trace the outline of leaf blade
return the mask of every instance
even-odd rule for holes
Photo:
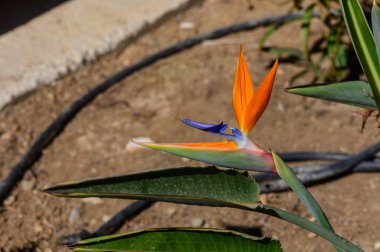
[[[333,228],[323,210],[315,199],[312,195],[300,181],[295,174],[279,156],[274,152],[272,152],[273,157],[275,164],[277,170],[279,175],[295,193],[300,200],[301,200],[308,210],[314,217],[321,226],[332,232],[334,232]],[[336,251],[344,252],[340,247],[336,247]]]
[[[176,228],[158,228],[156,229],[149,229],[127,233],[120,235],[110,235],[81,241],[71,246],[74,251],[105,251],[109,252],[118,251],[159,251],[198,252],[219,251],[223,252],[236,251],[236,252],[243,251],[257,252],[261,251],[266,252],[278,252],[282,251],[281,247],[278,241],[273,240],[269,238],[260,238],[233,231],[212,229]]]
[[[248,196],[243,194],[242,199],[238,200],[230,200],[229,197],[221,197],[214,198],[212,204],[205,204],[204,198],[193,200],[178,200],[177,198],[169,197],[156,197],[155,200],[177,203],[207,205],[229,207],[266,214],[292,223],[312,232],[329,241],[336,246],[337,246],[348,251],[364,251],[353,244],[332,232],[316,224],[291,213],[273,207],[257,204],[256,199],[257,194],[254,192],[252,195],[248,193]],[[45,191],[57,196],[74,197],[90,197],[90,194],[84,195],[59,194],[59,191],[64,187],[78,185],[79,182],[72,182],[70,183],[63,183],[63,184],[45,189]],[[202,182],[217,188],[223,192],[229,192],[230,190],[225,190],[226,188],[215,183],[211,180],[206,179]],[[149,184],[154,186],[154,176],[159,176],[161,171],[155,171],[148,174],[147,180],[151,179]],[[235,181],[235,178],[229,176],[225,176],[225,179],[230,180],[231,178],[234,182],[229,184],[235,184],[235,187],[242,186],[240,181]],[[191,197],[194,198],[201,196],[194,191],[189,191],[192,193]],[[134,198],[147,199],[144,197],[144,192],[140,192],[141,195]],[[246,179],[251,179],[247,175],[244,179],[243,183],[247,183]],[[114,181],[115,177],[106,178]],[[147,173],[141,173],[145,178]],[[232,193],[235,194],[237,190],[233,190]],[[112,197],[109,195],[105,195],[105,197]],[[204,170],[208,168],[200,168]],[[166,196],[174,196],[172,194]],[[204,187],[199,187],[203,189],[204,191]],[[239,201],[243,204],[238,203]],[[213,169],[217,169],[212,167],[211,167]]]
[[[374,0],[373,5],[371,12],[371,18],[372,26],[375,42],[377,54],[377,56],[380,62],[380,9]]]
[[[287,89],[288,92],[294,94],[310,97],[321,99],[329,101],[341,103],[349,105],[356,106],[369,109],[377,109],[376,103],[372,97],[372,91],[370,87],[367,83],[360,81],[348,81],[350,82],[345,82],[326,84],[316,84],[297,86],[291,87]]]
[[[378,58],[376,53],[375,55],[376,48],[373,35],[372,34],[359,3],[357,0],[339,0],[345,22],[353,45],[364,72],[372,89],[377,106],[379,111],[380,105],[380,67]]]
[[[45,192],[58,196],[67,197],[97,197],[118,198],[135,199],[154,200],[190,204],[227,207],[236,205],[255,206],[260,204],[259,193],[259,188],[256,182],[246,175],[233,170],[224,171],[213,167],[198,168],[190,167],[166,169],[120,176],[72,182],[68,182],[45,189]]]
[[[309,60],[309,47],[308,42],[309,44],[310,27],[311,21],[313,17],[313,13],[315,6],[315,4],[310,4],[306,9],[303,15],[300,32],[301,41],[304,55],[305,55],[305,58]]]
[[[263,205],[251,210],[253,211],[264,214],[284,220],[290,223],[294,224],[319,236],[331,242],[335,246],[346,251],[355,252],[365,252],[361,248],[355,245],[342,237],[327,229],[321,226],[307,220],[284,210],[269,206]]]
[[[279,175],[297,195],[304,204],[309,211],[316,219],[322,226],[333,231],[332,227],[322,209],[311,194],[308,191],[302,183],[298,179],[294,173],[278,155],[274,152],[272,152],[273,158]]]

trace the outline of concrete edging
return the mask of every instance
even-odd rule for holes
[[[179,9],[188,4],[192,0],[114,0],[110,1],[98,0],[73,0],[58,6],[23,25],[11,31],[0,36],[0,108],[16,97],[43,85],[48,84],[71,71],[78,69],[85,62],[92,61],[101,55],[113,50],[121,43],[136,36],[148,26],[153,24],[167,14]]]

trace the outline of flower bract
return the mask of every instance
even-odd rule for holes
[[[217,123],[203,123],[188,119],[180,119],[183,123],[199,130],[224,137],[225,141],[215,142],[187,143],[172,143],[168,144],[146,143],[137,143],[139,144],[154,149],[184,157],[216,165],[225,167],[267,172],[274,172],[274,164],[272,155],[268,152],[258,147],[248,136],[249,133],[255,125],[263,113],[269,102],[273,86],[278,65],[277,59],[274,64],[259,86],[255,91],[243,53],[242,48],[240,48],[239,56],[234,79],[232,103],[238,127],[234,128],[223,122]]]

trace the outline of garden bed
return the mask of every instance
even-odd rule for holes
[[[44,152],[42,157],[7,200],[0,216],[0,242],[2,251],[69,251],[57,243],[60,237],[83,230],[94,231],[98,226],[132,201],[119,200],[73,199],[55,198],[40,192],[45,187],[62,181],[179,166],[199,165],[199,163],[149,150],[141,149],[130,150],[127,146],[130,138],[148,136],[158,142],[191,142],[219,139],[204,133],[192,130],[178,122],[177,116],[202,121],[217,122],[222,120],[235,122],[231,102],[232,84],[239,47],[242,42],[254,83],[259,84],[274,56],[257,51],[257,43],[265,30],[261,29],[232,35],[212,42],[203,44],[161,61],[125,79],[100,96],[80,113]],[[125,48],[107,55],[58,81],[55,86],[44,87],[17,100],[0,111],[0,177],[4,178],[12,165],[18,161],[39,134],[49,123],[73,101],[88,89],[124,67],[175,42],[202,32],[250,19],[285,13],[290,7],[267,1],[255,1],[253,10],[247,1],[214,1],[210,0],[172,18],[153,31],[137,39]],[[300,70],[300,66],[280,63],[278,73],[271,101],[263,117],[251,135],[260,145],[278,151],[330,151],[354,153],[375,142],[379,132],[375,120],[370,119],[364,133],[360,134],[361,116],[352,112],[361,110],[346,106],[294,96],[284,92],[292,75]],[[120,232],[150,227],[195,226],[222,228],[231,227],[258,235],[269,236],[280,239],[285,251],[333,251],[332,247],[325,241],[287,223],[258,214],[233,209],[178,205],[166,203],[157,203],[123,226]],[[360,246],[366,251],[375,251],[375,246],[380,243],[378,233],[380,209],[379,201],[380,175],[376,174],[355,174],[327,183],[311,187],[311,191],[326,212],[337,233]],[[309,216],[292,192],[263,195],[266,203],[289,210],[303,216]],[[299,46],[297,24],[286,27],[274,35],[269,43],[291,46]],[[193,22],[194,29],[181,29],[182,22]],[[306,84],[309,80],[306,76],[298,82]],[[311,33],[321,32],[315,27]]]

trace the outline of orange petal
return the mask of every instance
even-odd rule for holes
[[[221,142],[211,142],[193,143],[187,143],[171,144],[167,144],[172,146],[187,147],[198,147],[207,148],[226,149],[235,149],[237,148],[237,144],[231,141],[225,141]]]
[[[247,109],[244,120],[243,132],[248,133],[252,129],[263,113],[269,102],[273,86],[278,65],[278,60],[276,59],[275,63],[270,71],[264,79],[261,84],[258,88],[252,100],[248,103]]]
[[[233,94],[233,106],[235,114],[236,119],[238,123],[239,128],[242,130],[245,124],[244,121],[244,115],[247,107],[254,94],[254,90],[249,71],[242,51],[242,47],[240,47],[239,57],[234,79]]]

